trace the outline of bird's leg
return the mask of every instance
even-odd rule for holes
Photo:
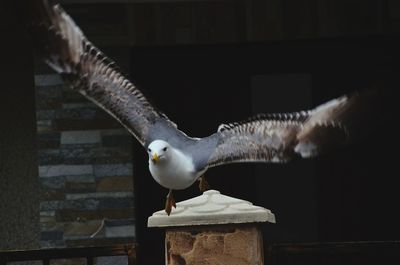
[[[165,210],[168,216],[170,215],[172,208],[172,207],[176,208],[176,205],[175,200],[172,193],[172,190],[170,189],[166,199]]]
[[[204,175],[203,175],[198,179],[199,181],[199,188],[201,192],[204,192],[210,189],[210,187],[207,181],[206,180]]]

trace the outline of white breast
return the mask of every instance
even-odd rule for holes
[[[154,164],[149,158],[149,169],[153,177],[158,183],[166,188],[171,189],[184,189],[192,185],[205,171],[196,172],[193,162],[192,158],[186,155],[177,149],[172,148],[168,151],[172,153],[170,153],[168,158],[161,160]]]

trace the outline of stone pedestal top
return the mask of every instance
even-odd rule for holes
[[[152,216],[148,218],[148,227],[165,227],[182,226],[205,225],[230,224],[237,223],[245,223],[268,222],[275,223],[275,215],[269,210],[259,206],[254,206],[251,202],[223,195],[218,191],[214,190],[210,190],[205,192],[200,196],[191,199],[176,203],[176,209],[174,207],[169,217],[164,210],[155,212]]]

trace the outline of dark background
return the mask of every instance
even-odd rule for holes
[[[144,87],[155,103],[189,135],[201,137],[213,133],[220,123],[241,120],[253,114],[255,101],[266,101],[263,111],[293,111],[312,107],[343,94],[373,88],[379,89],[386,97],[376,98],[375,113],[370,119],[370,127],[375,128],[367,137],[352,145],[315,159],[294,161],[288,164],[235,164],[211,169],[205,174],[211,186],[225,194],[251,201],[255,204],[271,209],[277,216],[277,225],[262,225],[265,242],[291,242],[392,240],[400,238],[397,213],[396,155],[391,153],[397,148],[396,131],[395,98],[390,99],[397,87],[398,63],[397,49],[400,39],[396,36],[379,36],[375,37],[290,41],[233,45],[211,45],[147,48],[135,48],[132,53],[132,76],[138,85]],[[162,209],[167,191],[154,182],[147,170],[147,158],[141,147],[135,146],[135,193],[137,212],[137,235],[140,246],[148,258],[157,243],[163,251],[162,237],[163,231],[146,227],[147,218],[157,209]],[[251,87],[252,76],[267,75],[279,76],[294,73],[308,74],[311,87],[291,82],[284,84],[294,86],[284,89],[284,95],[280,88],[268,87],[254,92]],[[178,201],[199,195],[197,185],[187,190],[174,192]],[[286,92],[293,88],[293,95]]]
[[[299,160],[283,165],[230,165],[209,170],[206,176],[212,187],[227,195],[245,199],[272,210],[277,218],[277,224],[262,226],[265,242],[351,241],[368,240],[400,240],[398,209],[397,160],[398,140],[397,96],[399,70],[400,24],[400,8],[397,0],[341,1],[253,1],[223,1],[214,4],[207,1],[170,3],[123,1],[116,4],[92,1],[65,1],[65,7],[92,41],[117,61],[139,87],[184,131],[193,136],[201,137],[213,133],[220,123],[241,120],[259,111],[292,111],[312,107],[345,93],[375,87],[385,96],[376,103],[377,118],[371,118],[371,126],[377,130],[358,143],[312,160]],[[25,60],[16,54],[28,54],[31,46],[19,17],[21,4],[8,12],[0,9],[4,21],[1,25],[3,58],[2,69],[3,80],[0,97],[3,117],[0,124],[1,136],[8,135],[10,113],[14,113],[17,120],[27,119],[26,125],[18,122],[12,124],[16,131],[34,133],[34,102],[22,77],[29,78],[33,72],[31,58]],[[147,170],[147,157],[142,148],[135,144],[134,174],[137,238],[141,264],[163,264],[163,230],[146,228],[147,219],[153,212],[163,208],[167,191],[154,182]],[[275,76],[275,87],[254,88],[254,81],[257,76]],[[201,194],[196,187],[174,193],[178,201]],[[11,134],[11,140],[26,149],[33,150],[35,145],[29,138],[21,143],[19,134]],[[35,161],[16,160],[15,170],[23,165],[31,170],[36,168]],[[15,89],[19,84],[15,80],[21,81],[21,91]],[[0,157],[0,162],[7,161],[4,156]],[[292,74],[303,76],[297,80]]]

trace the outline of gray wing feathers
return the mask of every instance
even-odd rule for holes
[[[228,163],[241,162],[284,162],[290,159],[297,132],[302,128],[301,122],[290,121],[258,120],[242,124],[232,128],[219,131],[219,143],[210,158],[209,163],[210,167]]]
[[[175,125],[171,122],[162,114],[153,108],[141,92],[127,79],[119,72],[113,61],[104,55],[101,51],[88,41],[79,28],[69,16],[62,9],[59,5],[49,6],[46,0],[36,0],[36,13],[35,22],[33,26],[33,36],[35,44],[37,50],[51,67],[61,74],[67,84],[72,88],[76,90],[105,110],[120,122],[144,145],[149,129],[157,120],[165,118],[171,125]]]
[[[309,157],[317,155],[331,148],[334,148],[348,141],[349,137],[348,125],[351,125],[352,121],[355,117],[353,112],[357,112],[357,107],[359,99],[358,95],[355,95],[350,98],[345,96],[335,99],[323,104],[312,110],[295,113],[281,114],[267,114],[259,115],[254,118],[244,122],[221,125],[218,132],[219,136],[218,145],[212,153],[208,162],[210,167],[228,163],[241,162],[285,162],[297,156],[305,157]]]

